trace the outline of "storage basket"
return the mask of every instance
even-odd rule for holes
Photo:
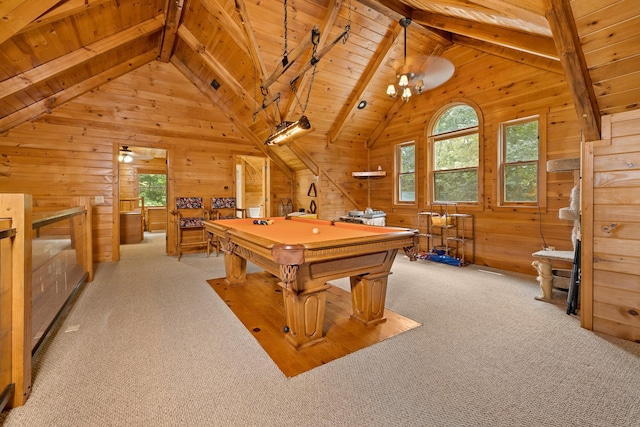
[[[455,218],[450,216],[444,215],[445,216],[433,215],[431,217],[432,225],[434,226],[441,227],[450,226],[454,224],[454,222]]]

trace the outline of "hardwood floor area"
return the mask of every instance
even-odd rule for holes
[[[285,319],[284,306],[281,288],[277,285],[279,279],[266,272],[260,272],[247,275],[247,284],[243,286],[231,287],[226,284],[224,278],[209,280],[209,284],[218,295],[224,301],[285,375],[291,377],[325,364],[419,326],[420,324],[385,308],[386,321],[374,326],[368,327],[351,317],[351,293],[333,285],[328,291],[324,324],[325,341],[297,351],[285,341],[283,334]]]

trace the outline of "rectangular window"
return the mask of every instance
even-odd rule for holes
[[[396,147],[396,174],[397,178],[396,199],[398,203],[413,203],[416,199],[416,178],[415,155],[415,144],[413,141],[408,143],[398,144]]]
[[[538,200],[538,190],[539,186],[538,177],[540,145],[539,140],[539,122],[537,117],[502,123],[500,126],[501,182],[502,195],[501,200],[503,205],[516,204],[535,204]]]
[[[435,140],[433,150],[433,164],[434,202],[462,202],[473,203],[478,201],[478,177],[479,155],[479,136],[476,129],[474,132]]]

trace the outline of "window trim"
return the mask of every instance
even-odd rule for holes
[[[411,140],[400,143],[394,144],[394,204],[401,206],[412,206],[416,205],[418,198],[418,169],[417,158],[418,148],[416,140]],[[410,175],[407,173],[401,173],[401,167],[400,162],[401,160],[400,151],[404,146],[414,145],[414,170],[412,173],[414,176],[414,201],[400,201],[400,175]]]
[[[478,185],[477,192],[478,198],[477,202],[455,202],[459,207],[463,207],[467,210],[483,210],[484,206],[484,171],[485,167],[484,152],[484,119],[481,108],[473,101],[466,99],[454,99],[437,109],[432,116],[429,122],[425,133],[427,137],[426,163],[427,167],[425,183],[425,204],[428,206],[440,202],[435,201],[435,182],[434,157],[435,143],[440,140],[476,133],[478,134],[478,162],[477,171]],[[433,135],[433,130],[441,116],[448,110],[459,105],[465,105],[474,109],[478,119],[477,132],[468,131],[474,128],[469,128],[462,130],[457,130]]]
[[[546,164],[547,142],[547,123],[546,114],[542,113],[506,120],[498,121],[497,140],[496,146],[497,156],[497,171],[498,171],[495,200],[498,209],[535,210],[546,212],[547,206],[547,183]],[[506,126],[533,121],[538,121],[538,137],[537,202],[507,202],[504,200],[505,170],[505,166],[512,163],[505,163],[504,159],[506,146],[504,137]]]

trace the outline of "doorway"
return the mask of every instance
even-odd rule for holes
[[[270,191],[269,159],[257,156],[245,156],[241,155],[236,157],[236,195],[238,206],[244,209],[246,216],[255,218],[271,216],[271,209],[268,196]]]
[[[118,160],[118,181],[120,232],[119,239],[120,247],[142,244],[146,247],[153,248],[159,248],[157,244],[149,244],[161,240],[166,242],[167,222],[167,150],[155,148],[128,146],[120,146]],[[167,245],[162,245],[165,253]]]

